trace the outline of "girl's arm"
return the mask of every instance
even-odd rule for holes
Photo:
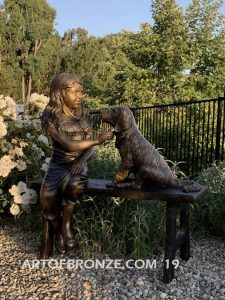
[[[82,151],[97,145],[100,145],[104,143],[104,142],[113,138],[114,134],[112,131],[102,133],[97,139],[91,140],[71,141],[66,135],[60,134],[60,132],[53,126],[49,126],[47,132],[48,130],[48,134],[56,140],[66,149],[70,152]]]
[[[71,172],[73,174],[79,174],[82,170],[86,161],[92,156],[95,149],[95,147],[91,147],[91,148],[84,150],[84,152],[80,155],[78,160],[75,160],[75,161],[72,167]]]

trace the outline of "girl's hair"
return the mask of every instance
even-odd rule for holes
[[[42,122],[42,127],[46,130],[48,123],[50,123],[57,124],[58,118],[58,114],[61,112],[62,108],[62,91],[67,89],[74,85],[74,84],[78,84],[83,85],[83,82],[81,78],[77,75],[73,73],[70,73],[65,72],[57,74],[56,74],[51,83],[50,90],[50,100],[42,114],[41,118]]]
[[[55,76],[52,81],[51,83],[50,90],[50,100],[48,105],[55,108],[61,108],[62,103],[61,105],[62,90],[65,90],[75,84],[78,84],[83,85],[83,82],[81,78],[77,75],[72,73],[68,73],[64,72],[65,73],[60,73],[56,75]]]

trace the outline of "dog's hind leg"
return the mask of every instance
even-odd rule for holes
[[[142,169],[144,168],[141,168],[137,173],[134,180],[130,182],[120,182],[116,184],[116,187],[122,188],[126,188],[139,189],[142,187],[146,179],[146,177],[145,179],[143,175],[142,177],[143,170]]]
[[[112,187],[114,183],[114,187],[122,188],[126,188],[139,189],[143,186],[145,181],[146,181],[146,174],[149,173],[149,168],[147,167],[141,167],[136,174],[135,178],[133,181],[129,182],[121,182],[126,178],[124,177],[121,181],[122,177],[120,177],[120,172],[117,172],[117,173],[114,179],[119,179],[119,180],[112,183]],[[128,176],[129,172],[127,175]]]
[[[123,182],[128,176],[130,172],[130,169],[126,168],[120,168],[115,175],[113,181],[115,184]]]
[[[156,167],[152,166],[147,165],[149,166],[144,166],[139,169],[136,175],[135,181],[133,182],[132,187],[136,189],[140,189],[146,182],[151,183],[152,186],[164,187],[168,187],[172,185],[171,177],[170,174],[165,174],[163,171],[163,170],[155,168]]]
[[[106,185],[109,187],[124,187],[119,185],[122,184],[123,186],[123,181],[127,178],[130,172],[130,169],[122,167],[120,167],[120,168],[115,175],[113,181],[110,183]]]

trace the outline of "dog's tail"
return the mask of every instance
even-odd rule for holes
[[[190,192],[197,192],[201,190],[202,189],[201,185],[197,183],[192,180],[183,180],[175,179],[173,183],[174,188],[175,187],[182,188],[182,191],[189,193]]]

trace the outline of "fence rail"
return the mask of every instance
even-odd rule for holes
[[[137,123],[140,130],[146,139],[156,146],[155,147],[160,149],[165,158],[174,162],[185,162],[179,165],[181,170],[191,178],[195,177],[201,170],[209,165],[216,160],[223,160],[225,153],[225,96],[217,99],[197,101],[165,105],[161,105],[138,108],[131,108],[134,114]],[[99,130],[109,130],[110,126],[101,122],[99,111],[92,112],[94,123],[94,129]]]

